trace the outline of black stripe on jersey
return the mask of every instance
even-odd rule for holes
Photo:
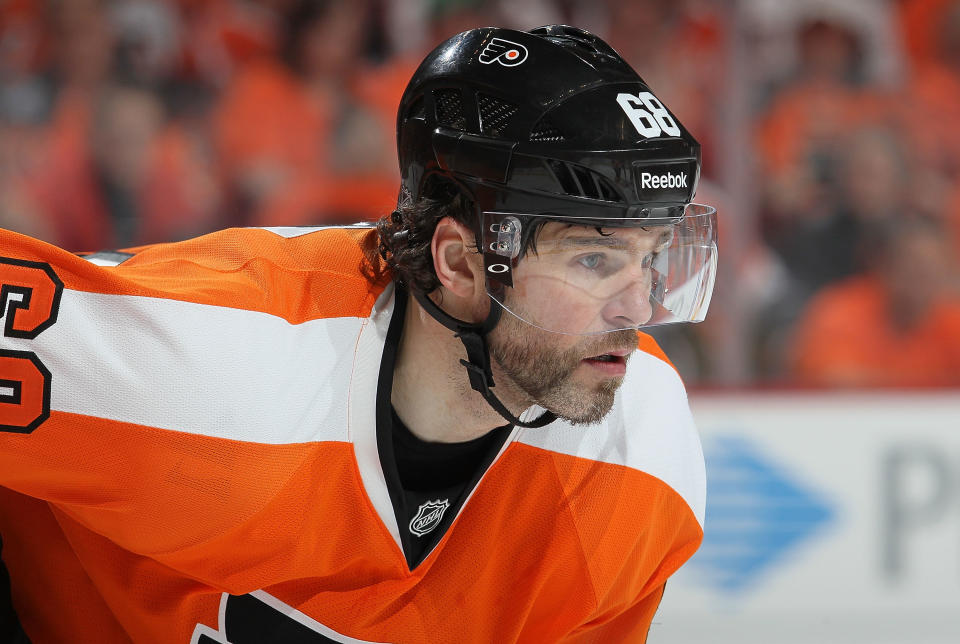
[[[224,631],[230,644],[264,644],[270,642],[289,644],[337,644],[337,640],[333,640],[286,615],[251,595],[231,596],[227,599],[224,620]],[[198,644],[220,644],[208,636],[202,635],[198,639]]]

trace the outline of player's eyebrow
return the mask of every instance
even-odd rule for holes
[[[556,240],[555,244],[560,248],[600,247],[618,249],[629,249],[636,245],[625,238],[614,236],[602,236],[598,237],[590,236],[577,236],[575,237],[566,237]],[[660,232],[653,243],[653,249],[660,250],[672,240],[673,234],[673,230],[668,228]]]
[[[614,237],[566,237],[555,241],[556,245],[560,247],[580,247],[597,246],[615,248],[627,248],[631,245],[624,242],[622,239]]]

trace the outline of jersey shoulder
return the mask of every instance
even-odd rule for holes
[[[227,229],[180,242],[156,244],[120,250],[77,255],[9,231],[0,231],[0,257],[48,266],[59,278],[66,289],[104,294],[153,297],[256,311],[283,317],[293,324],[319,318],[369,315],[375,301],[391,278],[377,252],[378,238],[373,226],[292,229],[242,228]]]
[[[666,364],[675,369],[673,364],[654,338],[648,334],[642,332],[638,332],[638,350],[661,361]]]

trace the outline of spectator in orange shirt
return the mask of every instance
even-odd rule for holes
[[[923,164],[935,169],[953,179],[960,176],[960,3],[953,2],[940,7],[935,26],[931,30],[930,57],[914,61],[914,69],[904,95],[897,103],[898,115],[903,128],[908,134],[917,157]]]
[[[864,240],[877,224],[919,205],[913,200],[913,172],[903,140],[894,129],[867,126],[853,129],[838,139],[836,166],[829,179],[829,189],[811,179],[775,195],[790,217],[767,229],[767,241],[779,260],[786,277],[770,300],[758,310],[752,330],[755,367],[763,377],[783,377],[785,368],[784,340],[813,294],[824,287],[865,270]],[[819,189],[800,190],[806,186],[819,186]]]
[[[791,373],[797,384],[820,386],[870,387],[960,386],[960,299],[956,290],[957,268],[941,228],[935,221],[923,219],[914,221],[893,220],[879,226],[872,270],[824,289],[813,298],[797,326],[791,353]]]
[[[0,3],[0,227],[12,229],[41,238],[49,237],[49,231],[42,222],[28,219],[21,214],[17,188],[40,160],[39,152],[46,134],[46,124],[53,108],[56,92],[55,83],[43,72],[47,69],[49,54],[49,34],[44,30],[43,11],[35,0],[15,0]]]
[[[362,64],[363,36],[370,5],[362,0],[300,1],[286,16],[287,31],[283,47],[283,63],[268,59],[247,65],[226,91],[216,112],[217,142],[226,182],[238,206],[246,211],[248,223],[264,225],[295,225],[342,219],[375,218],[395,205],[397,172],[392,154],[393,131],[383,131],[382,122],[357,96],[352,84]]]
[[[783,173],[798,163],[814,164],[819,175],[828,173],[837,151],[836,138],[854,124],[881,117],[886,106],[880,96],[861,82],[863,73],[862,42],[852,29],[825,19],[810,20],[797,28],[799,68],[794,75],[771,99],[769,105],[759,117],[757,132],[758,151],[765,170],[773,174]]]
[[[922,66],[937,57],[937,30],[942,21],[944,13],[950,6],[955,4],[955,0],[898,0],[896,8],[901,38],[905,52],[914,66]]]
[[[164,107],[154,92],[133,86],[108,86],[98,93],[93,103],[93,116],[88,139],[80,150],[66,145],[52,149],[50,158],[24,188],[25,208],[50,227],[52,242],[75,251],[92,251],[181,238],[204,232],[212,226],[212,201],[197,200],[190,183],[189,161],[177,131],[166,128]]]

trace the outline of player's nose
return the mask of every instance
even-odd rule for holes
[[[652,315],[652,305],[650,301],[651,286],[648,280],[637,280],[632,282],[608,300],[603,310],[604,321],[611,329],[628,328],[636,328],[646,323]]]

